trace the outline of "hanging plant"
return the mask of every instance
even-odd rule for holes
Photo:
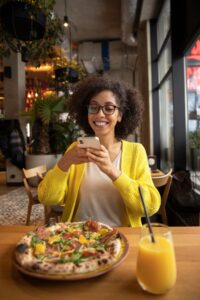
[[[55,45],[59,45],[63,40],[64,31],[63,30],[62,22],[58,17],[53,14],[53,8],[56,0],[2,0],[0,8],[0,58],[2,58],[9,55],[11,51],[21,53],[23,61],[31,64],[35,66],[39,66],[48,59],[55,56]]]
[[[53,59],[54,70],[55,74],[55,78],[57,82],[63,82],[67,81],[70,83],[75,83],[83,79],[86,75],[86,73],[83,67],[78,61],[74,59],[70,60],[64,57],[58,56]]]
[[[46,24],[46,17],[40,8],[24,2],[18,1],[10,1],[1,6],[1,23],[3,30],[9,34],[13,38],[24,41],[29,41],[41,39],[44,37]]]

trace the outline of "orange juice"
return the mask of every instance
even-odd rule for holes
[[[155,235],[155,243],[152,242],[149,236],[145,236],[140,239],[139,245],[136,275],[137,273],[137,279],[139,283],[143,289],[155,294],[160,294],[165,292],[169,289],[175,284],[176,278],[176,264],[174,250],[173,245],[173,241],[163,236]]]

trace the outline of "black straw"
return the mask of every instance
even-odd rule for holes
[[[151,238],[151,240],[154,244],[155,242],[155,240],[151,225],[149,216],[147,212],[145,203],[144,198],[143,196],[141,187],[139,186],[138,188],[141,199],[143,206],[145,214],[146,219],[148,226]]]

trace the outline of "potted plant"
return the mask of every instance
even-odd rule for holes
[[[193,170],[197,170],[199,168],[200,160],[200,129],[198,129],[195,131],[190,133],[189,136],[189,143],[191,151],[191,165]]]
[[[0,58],[9,55],[11,51],[20,52],[22,56],[22,60],[30,63],[35,66],[40,66],[40,64],[55,55],[55,51],[54,46],[62,42],[64,33],[62,23],[60,19],[53,14],[53,8],[56,0],[2,0],[0,8]]]
[[[32,107],[28,112],[22,112],[20,116],[26,117],[27,122],[30,122],[32,131],[31,129],[30,143],[28,146],[29,151],[28,151],[26,159],[26,167],[30,168],[39,165],[41,161],[42,163],[46,162],[47,168],[52,167],[60,156],[61,156],[66,149],[69,144],[76,139],[79,135],[79,129],[71,118],[68,114],[67,109],[67,101],[65,96],[59,97],[56,93],[49,96],[44,97],[42,96],[37,98]]]

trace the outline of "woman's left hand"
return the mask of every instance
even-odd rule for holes
[[[87,148],[86,152],[87,158],[88,156],[89,161],[94,163],[98,166],[100,170],[109,176],[113,181],[117,179],[120,175],[121,173],[112,163],[109,152],[102,144],[100,149],[88,148]]]

